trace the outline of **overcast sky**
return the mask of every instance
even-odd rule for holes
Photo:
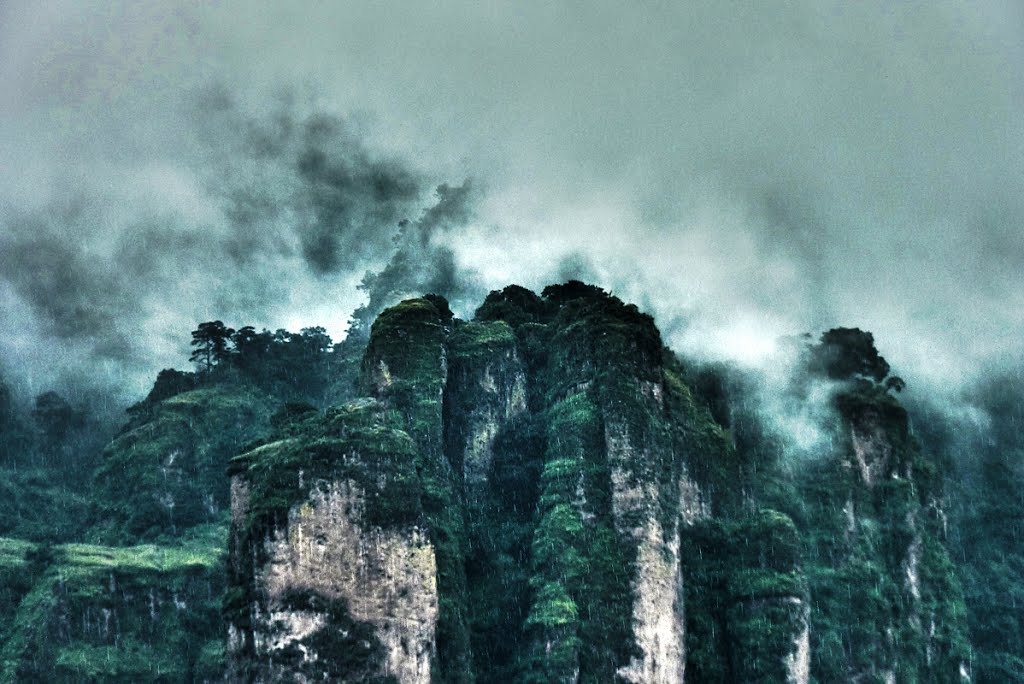
[[[1024,351],[1024,16],[1019,2],[892,2],[322,3],[264,2],[158,3],[0,1],[0,357],[5,375],[31,390],[82,379],[143,391],[157,369],[185,365],[188,333],[201,320],[293,329],[322,323],[338,338],[366,293],[355,289],[367,270],[382,270],[397,249],[424,268],[393,286],[447,288],[467,316],[478,293],[513,282],[534,287],[568,276],[588,279],[654,312],[673,347],[692,354],[756,361],[779,335],[846,325],[870,330],[896,371],[926,386],[955,387],[995,364],[1021,364]]]

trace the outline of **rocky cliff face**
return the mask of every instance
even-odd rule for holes
[[[61,491],[68,504],[82,509],[78,523],[91,543],[34,543],[0,539],[0,593],[4,618],[0,623],[0,681],[129,681],[200,682],[221,680],[224,672],[224,629],[220,612],[224,592],[227,528],[223,517],[231,499],[223,469],[242,444],[265,431],[271,404],[266,396],[245,388],[227,385],[187,391],[164,398],[139,416],[105,448],[97,472],[73,472],[95,496],[83,504],[68,490]],[[35,503],[41,515],[58,519],[62,511]]]
[[[236,459],[232,465],[232,532],[229,594],[225,603],[229,624],[228,654],[230,678],[239,681],[316,681],[359,678],[363,681],[429,682],[435,657],[439,603],[436,554],[424,526],[420,484],[413,465],[417,445],[398,427],[399,418],[377,402],[365,401],[330,410],[325,416],[312,412],[283,427],[271,440]]]
[[[942,504],[934,468],[912,441],[903,411],[885,391],[837,394],[837,436],[812,467],[794,470],[726,430],[692,388],[687,369],[665,348],[651,318],[594,287],[573,283],[547,288],[541,297],[515,286],[490,295],[471,323],[456,320],[440,297],[409,300],[384,312],[373,327],[359,383],[368,398],[323,412],[303,412],[233,462],[231,558],[227,599],[230,677],[238,681],[562,682],[667,682],[956,681],[967,673],[962,608],[939,528]]]
[[[227,463],[248,442],[266,431],[271,408],[270,398],[255,390],[239,387],[221,386],[183,392],[158,403],[148,417],[116,437],[105,449],[95,480],[97,495],[96,524],[90,533],[93,538],[108,543],[120,544],[128,541],[153,540],[161,536],[175,536],[196,525],[221,522],[229,504],[228,489],[223,473]]]
[[[232,645],[252,638],[252,651],[265,659],[264,670],[256,672],[256,681],[292,680],[317,681],[324,677],[352,673],[340,667],[333,649],[351,649],[348,659],[363,650],[380,661],[366,670],[384,678],[393,677],[400,682],[429,682],[437,617],[436,564],[433,548],[418,530],[388,530],[364,526],[365,493],[349,480],[320,484],[303,503],[290,509],[285,524],[262,540],[261,565],[254,569],[253,586],[258,588],[257,602],[252,608],[251,635],[242,636],[236,626]],[[335,633],[344,626],[372,637],[375,653],[354,639],[341,637]]]
[[[89,500],[42,481],[43,498],[16,484],[37,481],[39,473],[8,480],[7,530],[81,530],[89,545],[0,538],[0,681],[126,681],[365,682],[499,683],[836,682],[867,683],[1013,681],[1021,671],[1016,620],[1002,611],[1019,587],[1014,543],[1020,517],[1010,452],[988,460],[985,479],[992,495],[971,514],[998,542],[960,546],[965,557],[985,551],[984,573],[966,576],[983,605],[973,653],[967,637],[965,604],[948,545],[942,464],[919,445],[872,338],[857,329],[837,329],[806,345],[779,400],[815,414],[822,437],[813,449],[794,452],[762,381],[742,370],[687,366],[665,348],[651,318],[595,287],[572,281],[537,294],[515,286],[491,293],[471,321],[456,320],[440,296],[408,300],[381,313],[367,340],[353,338],[334,351],[303,354],[305,335],[270,352],[238,349],[236,361],[198,379],[168,370],[101,457]],[[308,395],[308,382],[353,401],[323,410],[290,401]],[[38,526],[59,506],[82,517],[72,525]],[[999,449],[1019,443],[1013,417]]]
[[[862,600],[886,607],[886,617],[871,616],[862,602],[858,621],[837,629],[848,650],[838,664],[849,678],[886,681],[971,681],[963,596],[945,548],[946,531],[940,478],[935,463],[925,456],[910,431],[907,414],[892,397],[862,387],[837,396],[837,406],[843,419],[838,452],[838,470],[842,475],[839,493],[844,497],[842,519],[842,540],[833,566],[840,572],[849,573],[851,589],[863,591]],[[835,605],[822,612],[830,624],[838,624],[847,606]],[[854,634],[851,626],[861,629],[873,623],[874,633]],[[823,574],[817,583],[824,590]]]

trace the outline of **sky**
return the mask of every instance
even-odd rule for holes
[[[854,325],[873,332],[882,353],[912,387],[948,392],[1024,361],[1024,13],[1017,2],[487,2],[124,2],[0,0],[0,371],[26,392],[87,385],[128,401],[141,397],[159,368],[187,366],[189,331],[206,319],[273,329],[322,325],[340,339],[355,308],[425,291],[446,293],[461,316],[469,316],[487,291],[513,282],[533,288],[574,277],[594,282],[654,314],[670,346],[688,355],[757,364],[783,335]]]

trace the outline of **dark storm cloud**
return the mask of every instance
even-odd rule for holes
[[[314,274],[327,275],[360,267],[379,256],[388,243],[396,223],[412,210],[421,192],[421,179],[411,169],[396,160],[373,157],[338,115],[320,111],[300,113],[293,97],[282,97],[269,112],[257,117],[241,112],[224,90],[212,88],[197,111],[207,116],[199,122],[202,139],[222,160],[204,173],[204,184],[218,197],[230,230],[227,245],[230,256],[243,263],[262,251],[288,252],[293,243]],[[293,233],[294,243],[286,238]]]
[[[226,88],[206,86],[189,94],[176,120],[183,125],[181,144],[161,150],[155,160],[123,160],[82,179],[58,179],[51,194],[33,208],[7,207],[0,215],[0,284],[13,298],[3,312],[7,365],[38,376],[34,383],[129,385],[132,393],[153,373],[157,363],[183,365],[182,348],[196,322],[215,318],[274,327],[298,320],[288,309],[306,310],[311,302],[334,307],[334,334],[358,303],[357,279],[371,268],[369,296],[379,308],[422,289],[458,296],[466,292],[458,264],[438,235],[463,225],[471,216],[471,185],[439,186],[432,198],[423,189],[423,175],[398,159],[370,151],[340,116],[298,102],[293,95],[273,96],[262,110],[245,110]],[[102,364],[114,377],[89,377]],[[350,292],[337,303],[329,300],[343,286]],[[404,216],[421,216],[411,224]]]
[[[368,295],[368,301],[355,315],[356,327],[366,332],[374,317],[386,307],[404,298],[431,293],[445,296],[457,310],[471,311],[486,292],[473,269],[460,267],[453,251],[446,243],[448,231],[463,227],[472,220],[476,199],[470,180],[459,186],[441,185],[435,189],[436,202],[425,210],[416,222],[403,221],[395,240],[396,250],[387,265],[378,272],[368,272],[359,287]]]
[[[80,208],[69,207],[54,210],[52,215],[13,216],[9,220],[4,234],[0,236],[0,273],[17,295],[23,298],[37,316],[44,334],[59,339],[92,341],[97,354],[103,357],[121,358],[130,351],[125,336],[121,334],[118,312],[124,305],[129,290],[116,272],[91,261],[75,242],[68,239],[67,227],[79,227],[84,219]]]

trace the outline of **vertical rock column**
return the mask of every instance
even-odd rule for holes
[[[515,666],[522,640],[521,630],[529,598],[529,544],[535,506],[536,468],[542,450],[535,442],[535,419],[528,411],[528,384],[526,371],[512,328],[504,321],[458,323],[448,342],[448,382],[444,398],[445,450],[461,482],[467,535],[466,568],[469,596],[469,615],[476,681],[483,684],[516,680]]]
[[[685,666],[685,626],[678,530],[684,489],[701,498],[697,486],[686,477],[685,456],[696,447],[688,442],[680,403],[667,402],[663,364],[667,354],[651,318],[613,297],[594,291],[571,292],[557,288],[545,292],[560,307],[549,324],[552,331],[547,360],[548,457],[542,478],[541,519],[535,542],[535,561],[540,554],[542,582],[531,618],[547,627],[544,648],[574,649],[579,671],[559,670],[558,681],[572,680],[665,683],[683,681]],[[568,549],[549,563],[543,562],[543,552],[562,543]],[[578,554],[579,568],[571,561]]]
[[[366,401],[329,410],[283,429],[278,438],[234,460],[232,482],[232,525],[228,590],[225,607],[229,628],[229,677],[234,681],[278,682],[355,681],[429,683],[436,652],[435,633],[439,610],[436,556],[423,523],[419,484],[415,473],[416,445],[378,403]]]
[[[363,364],[362,386],[365,390],[401,415],[405,430],[417,445],[416,476],[421,484],[423,513],[430,540],[436,552],[439,608],[436,636],[437,652],[432,681],[439,683],[473,682],[473,668],[468,625],[468,594],[464,564],[466,556],[466,534],[458,473],[444,453],[444,392],[448,377],[447,341],[453,325],[453,317],[444,298],[428,296],[405,301],[384,311],[374,323]]]
[[[843,635],[851,644],[860,643],[857,654],[846,666],[854,677],[868,675],[894,681],[969,681],[969,647],[963,617],[965,611],[961,587],[945,549],[940,475],[911,434],[907,414],[894,397],[875,389],[863,388],[839,395],[836,400],[845,432],[840,464],[845,474],[846,492],[844,540],[846,555],[842,568],[864,584],[880,586],[884,610],[865,617],[881,628],[868,635],[847,630]]]

